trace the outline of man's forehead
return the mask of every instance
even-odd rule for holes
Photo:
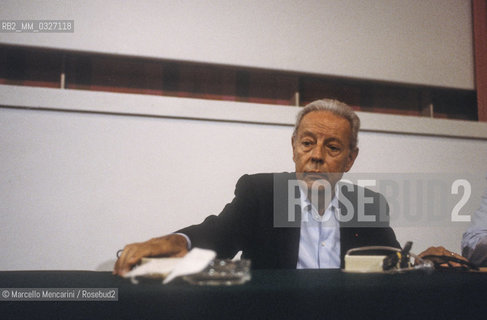
[[[301,120],[300,126],[299,128],[301,132],[306,131],[313,127],[320,128],[320,127],[328,129],[338,129],[347,130],[351,129],[349,121],[345,118],[328,111],[312,111],[304,116]]]

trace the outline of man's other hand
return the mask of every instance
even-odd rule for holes
[[[422,258],[428,256],[432,255],[435,256],[442,256],[451,257],[468,262],[468,260],[462,256],[456,253],[452,252],[441,246],[437,247],[430,247],[424,251],[419,254],[418,256]],[[463,266],[459,263],[451,261],[452,262],[442,264],[441,266],[444,267],[459,267]]]
[[[143,257],[183,257],[188,251],[187,247],[188,245],[186,238],[184,236],[177,234],[172,234],[157,238],[154,238],[144,242],[126,245],[114,266],[113,274],[122,276],[130,270],[135,265],[140,262]]]

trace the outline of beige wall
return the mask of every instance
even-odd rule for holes
[[[80,51],[89,51],[256,67],[410,83],[469,89],[474,89],[473,70],[473,53],[470,0],[327,0],[281,1],[277,0],[217,1],[90,1],[5,0],[0,3],[0,19],[74,19],[75,31],[71,34],[16,34],[0,33],[0,42],[7,43],[70,49]]]

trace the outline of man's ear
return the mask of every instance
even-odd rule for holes
[[[359,152],[359,148],[357,146],[355,149],[351,150],[348,156],[348,161],[347,163],[345,172],[348,172],[352,167],[356,158],[357,157]]]
[[[292,150],[293,156],[293,160],[295,163],[295,137],[294,134],[291,138]]]

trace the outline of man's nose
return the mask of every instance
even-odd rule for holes
[[[320,164],[324,163],[325,159],[325,153],[323,148],[317,145],[313,150],[312,152],[311,159],[312,161]]]

